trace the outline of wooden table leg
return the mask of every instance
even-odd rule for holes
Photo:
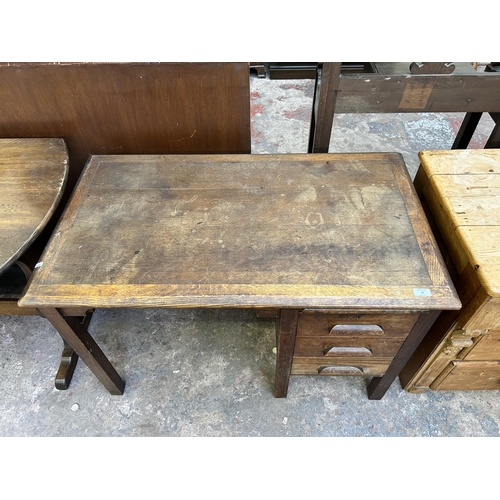
[[[308,153],[328,153],[334,116],[335,105],[338,92],[339,81],[341,69],[341,62],[325,62],[318,66],[312,108],[308,148]]]
[[[43,316],[48,319],[61,336],[66,344],[70,346],[108,390],[112,395],[119,395],[123,394],[125,383],[121,378],[89,333],[78,317],[64,317],[58,309],[50,308],[41,308],[40,311]]]
[[[287,396],[288,384],[291,373],[293,356],[298,323],[298,319],[299,311],[292,309],[282,309],[277,320],[277,355],[276,364],[275,387],[274,394],[276,398],[283,398]]]
[[[451,149],[467,149],[479,122],[482,116],[482,112],[467,112],[463,120],[462,124],[456,137]]]
[[[370,400],[380,400],[384,395],[394,380],[399,374],[439,315],[441,311],[432,311],[429,313],[421,315],[415,324],[410,333],[385,373],[382,377],[373,377],[368,387],[368,396]]]
[[[58,390],[67,390],[71,382],[78,360],[78,356],[72,348],[64,341],[64,347],[62,352],[60,365],[55,380],[55,385]],[[80,322],[85,329],[87,330],[94,310],[88,310],[83,317],[79,317]]]
[[[485,145],[485,149],[492,148],[496,148],[496,149],[500,148],[500,113],[490,113],[491,118],[494,120],[495,124],[494,128],[489,137]]]
[[[74,351],[65,341],[64,346],[58,371],[56,375],[55,381],[55,385],[58,390],[67,390],[69,386],[75,370],[77,363],[78,359],[78,355]]]
[[[459,131],[451,149],[466,149],[474,133],[481,118],[482,114],[481,112],[467,112]],[[494,120],[495,124],[494,128],[489,137],[484,147],[485,149],[496,148],[500,148],[500,113],[490,113],[491,118]]]

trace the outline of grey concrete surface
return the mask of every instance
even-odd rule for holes
[[[111,396],[80,360],[68,391],[57,391],[53,384],[63,344],[54,329],[42,317],[0,316],[0,436],[309,436],[313,437],[368,436],[498,436],[500,421],[499,391],[429,392],[417,395],[406,393],[396,380],[381,401],[368,401],[366,393],[367,380],[355,377],[292,377],[287,399],[275,399],[272,393],[274,377],[274,320],[255,317],[251,311],[220,309],[132,310],[96,310],[89,330],[127,383],[124,396]],[[463,114],[381,115],[336,115],[329,151],[396,151],[402,154],[413,177],[418,165],[417,152],[422,149],[445,149],[451,146]],[[256,154],[306,152],[313,87],[312,80],[272,81],[251,76],[252,152]],[[486,117],[481,123],[472,146],[481,148],[492,126]]]

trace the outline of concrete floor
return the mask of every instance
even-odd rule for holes
[[[0,436],[392,436],[498,436],[500,431],[500,401],[497,391],[459,392],[428,392],[418,395],[408,394],[396,380],[381,401],[368,401],[366,393],[367,380],[355,377],[291,377],[288,399],[274,399],[272,392],[274,377],[274,320],[256,318],[252,312],[237,310],[96,310],[89,330],[127,383],[124,396],[110,396],[84,364],[79,362],[69,391],[56,391],[54,381],[63,342],[46,320],[39,317],[0,317]],[[402,153],[412,177],[418,166],[417,152],[422,149],[447,149],[451,146],[463,114],[425,114],[361,115],[336,115],[329,151],[396,151]],[[306,152],[313,87],[313,80],[278,80],[260,79],[251,75],[252,154]],[[493,126],[487,116],[481,123],[471,146],[481,148]]]

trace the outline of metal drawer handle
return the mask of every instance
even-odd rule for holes
[[[372,356],[373,354],[372,350],[366,347],[359,346],[361,347],[329,346],[322,350],[324,356],[348,355],[361,356]]]
[[[347,366],[335,366],[329,365],[331,366],[320,366],[318,369],[318,374],[344,375],[362,375],[365,373],[361,367]]]
[[[331,327],[330,334],[348,335],[349,334],[375,334],[379,335],[384,333],[384,330],[378,325],[352,324],[338,324]]]

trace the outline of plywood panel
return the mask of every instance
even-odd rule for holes
[[[250,153],[249,63],[100,63],[40,64],[30,63],[0,66],[0,138],[56,137],[64,138],[69,149],[70,170],[68,189],[72,189],[89,155],[96,154],[181,153]]]

